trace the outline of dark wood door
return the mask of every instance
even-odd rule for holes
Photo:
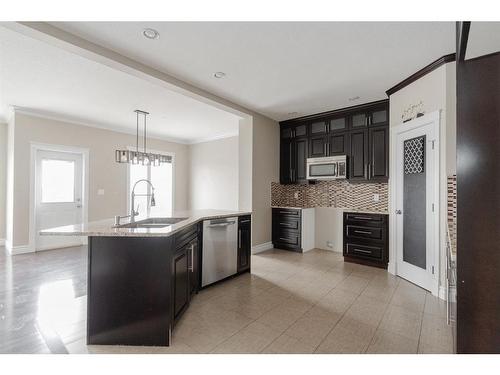
[[[199,275],[200,271],[199,264],[199,245],[198,238],[194,238],[189,244],[187,249],[188,251],[188,263],[189,275],[190,295],[191,295],[197,292],[199,284]]]
[[[500,353],[500,230],[500,167],[500,53],[456,63],[457,64],[457,246],[457,353]]]
[[[340,132],[338,133],[334,133],[330,135],[329,148],[329,156],[344,155],[348,155],[349,151],[350,137],[348,132]]]
[[[306,165],[308,154],[308,138],[298,138],[293,141],[293,154],[292,152],[294,158],[293,163],[294,166],[292,174],[292,181],[296,183],[303,183],[307,181],[306,177],[307,169],[307,165]]]
[[[387,126],[369,128],[369,180],[376,180],[385,181],[388,179],[389,171],[389,127]]]
[[[367,130],[352,130],[350,134],[350,149],[349,160],[348,160],[350,172],[349,179],[352,180],[367,180],[368,152],[368,134]]]
[[[177,319],[187,306],[189,301],[190,292],[188,260],[190,246],[187,245],[176,251],[173,261],[172,274],[173,283],[174,319]]]
[[[294,165],[292,164],[293,160],[293,140],[289,139],[282,138],[280,144],[280,184],[288,184],[292,183],[292,176]]]
[[[251,249],[251,220],[249,216],[240,217],[239,221],[238,234],[238,264],[237,271],[242,272],[246,271],[250,269]]]
[[[323,157],[328,155],[328,137],[323,135],[319,135],[321,136],[311,136],[309,139],[309,157],[313,158],[318,157]]]

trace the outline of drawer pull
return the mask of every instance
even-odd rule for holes
[[[279,224],[282,226],[292,226],[291,223],[286,223],[280,222]]]
[[[363,253],[371,254],[372,252],[368,250],[358,249],[359,248],[355,248],[352,250],[357,251]]]
[[[250,221],[248,218],[247,220],[243,220],[239,222],[243,224],[244,223],[250,222]]]
[[[372,232],[370,231],[354,230],[354,233],[365,234],[372,234]]]
[[[290,239],[286,238],[284,238],[280,237],[279,239],[283,241],[290,241]]]
[[[356,219],[363,220],[373,220],[373,218],[366,216],[355,216],[352,218]]]
[[[297,212],[295,211],[279,211],[280,214],[287,215],[297,215]]]

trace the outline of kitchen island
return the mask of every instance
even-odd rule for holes
[[[135,223],[125,223],[117,227],[112,219],[42,230],[40,234],[47,235],[88,236],[87,325],[87,344],[165,346],[170,345],[172,328],[189,306],[190,300],[201,286],[202,272],[202,252],[203,222],[208,220],[212,223],[232,217],[238,218],[237,257],[236,275],[250,270],[250,212],[210,210],[177,211],[169,218],[137,218]]]

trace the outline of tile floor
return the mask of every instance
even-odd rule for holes
[[[80,247],[12,257],[0,256],[0,353],[445,353],[452,353],[452,332],[445,319],[446,304],[422,289],[383,270],[344,262],[340,254],[319,250],[301,254],[279,250],[272,250],[252,256],[252,273],[243,275],[201,291],[192,301],[191,305],[173,332],[173,346],[167,347],[85,346],[86,280],[86,248]]]

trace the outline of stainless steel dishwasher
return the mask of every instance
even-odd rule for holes
[[[237,273],[237,237],[238,217],[231,217],[229,218],[206,220],[203,223],[203,237],[202,260],[202,287],[208,285]]]

